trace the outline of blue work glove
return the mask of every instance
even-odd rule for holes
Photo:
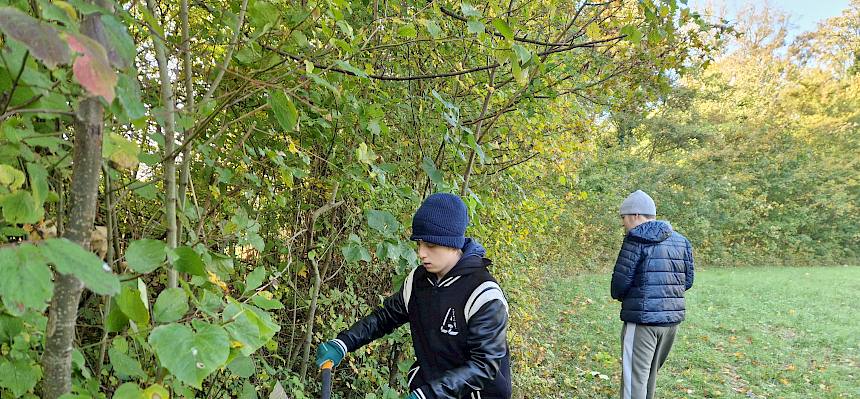
[[[321,367],[327,360],[331,360],[335,366],[339,365],[345,355],[340,345],[339,345],[332,340],[321,344],[320,345],[317,350],[317,354],[316,361],[317,367]]]
[[[404,399],[419,399],[415,392],[411,392],[413,393],[408,394]]]

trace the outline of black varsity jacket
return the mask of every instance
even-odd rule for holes
[[[408,373],[409,387],[421,399],[478,399],[510,399],[511,393],[510,357],[506,337],[508,318],[508,304],[500,287],[487,270],[490,260],[483,257],[486,250],[473,240],[467,239],[463,257],[440,282],[420,265],[410,273],[400,291],[385,299],[382,306],[337,336],[336,342],[346,352],[353,351],[368,343],[389,333],[402,324],[409,322],[417,360]]]

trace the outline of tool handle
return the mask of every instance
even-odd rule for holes
[[[320,369],[321,369],[322,387],[322,399],[330,399],[331,393],[332,376],[332,372],[333,362],[329,360],[324,362]]]

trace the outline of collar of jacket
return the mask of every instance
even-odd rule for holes
[[[447,287],[452,285],[458,281],[463,276],[482,270],[486,270],[487,267],[492,264],[491,260],[484,257],[486,250],[478,242],[471,238],[467,238],[466,243],[463,248],[463,255],[457,263],[445,276],[442,280],[437,282],[436,275],[428,272],[428,279],[434,286],[441,287]]]

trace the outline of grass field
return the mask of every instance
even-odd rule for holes
[[[670,356],[659,376],[657,393],[659,398],[690,398],[713,397],[738,398],[860,398],[860,267],[780,268],[763,267],[755,268],[712,269],[699,271],[693,288],[687,294],[687,320],[680,326],[677,340]],[[607,398],[617,396],[620,380],[619,303],[608,298],[610,275],[570,276],[557,281],[545,296],[537,325],[542,327],[532,330],[530,339],[541,342],[547,353],[541,364],[548,385],[543,388],[557,392],[550,395],[543,390],[517,393],[521,397]]]

